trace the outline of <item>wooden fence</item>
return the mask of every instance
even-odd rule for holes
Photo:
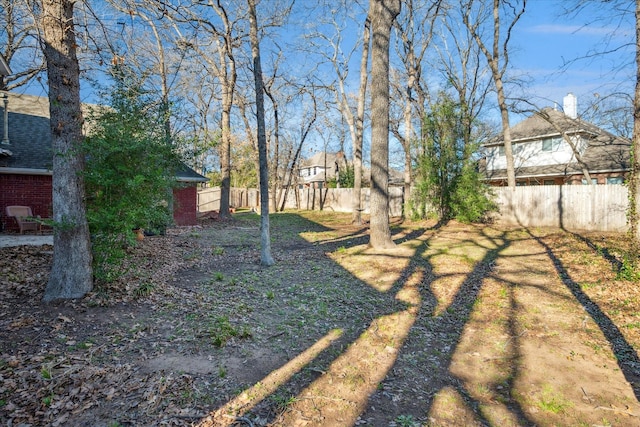
[[[499,224],[533,227],[560,227],[571,230],[612,231],[618,232],[627,230],[626,210],[628,205],[627,188],[621,185],[578,185],[574,186],[535,186],[517,187],[512,190],[508,188],[493,188],[500,212],[494,216]],[[351,212],[352,189],[300,189],[289,192],[285,206],[288,209],[313,210],[330,210],[338,212]],[[231,188],[230,206],[258,208],[259,204],[259,193],[257,189]],[[218,187],[201,189],[198,194],[198,210],[202,212],[219,209],[220,191]],[[401,216],[404,199],[402,188],[391,187],[390,216]],[[369,189],[362,189],[362,205],[364,213],[369,213]]]
[[[532,227],[560,227],[571,230],[612,231],[627,231],[626,211],[628,204],[628,196],[627,187],[622,185],[578,185],[568,186],[524,186],[513,189],[505,188],[494,188],[497,202],[501,211],[496,220],[504,224]]]
[[[306,188],[288,191],[285,209],[314,210],[329,210],[339,212],[352,212],[352,189],[347,188],[341,189],[321,189]],[[255,189],[231,188],[230,197],[230,205],[234,207],[259,208],[259,191]],[[198,195],[198,211],[203,212],[220,209],[220,187],[213,187],[199,190]],[[390,187],[390,216],[401,216],[403,204],[403,187]],[[369,188],[363,188],[361,193],[363,213],[369,213]],[[277,206],[281,206],[281,199]]]

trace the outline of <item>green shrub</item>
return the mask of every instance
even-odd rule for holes
[[[100,280],[111,280],[118,274],[119,266],[129,247],[135,243],[134,229],[142,229],[157,233],[162,232],[171,220],[171,191],[178,162],[164,129],[161,109],[152,106],[159,104],[144,93],[143,82],[125,69],[116,66],[113,76],[115,82],[109,93],[108,107],[94,110],[87,119],[90,132],[85,142],[86,162],[85,174],[87,215],[92,238],[95,276]]]

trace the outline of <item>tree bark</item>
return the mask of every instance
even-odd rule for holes
[[[63,299],[80,298],[92,289],[92,259],[89,232],[84,201],[84,154],[81,146],[83,141],[82,125],[83,121],[80,103],[79,84],[79,68],[76,51],[73,16],[73,0],[43,0],[41,20],[43,40],[43,49],[47,64],[50,108],[50,123],[52,135],[53,165],[53,189],[54,251],[52,268],[44,296],[44,301]]]
[[[256,98],[257,138],[259,148],[261,211],[261,265],[272,266],[275,262],[271,254],[270,237],[269,208],[268,169],[267,154],[267,148],[264,111],[264,94],[258,32],[257,17],[255,4],[255,0],[247,0],[249,8],[250,36],[253,64],[253,71],[255,84]]]
[[[393,248],[395,245],[391,238],[389,218],[389,195],[388,191],[389,169],[389,54],[391,27],[395,18],[399,14],[401,5],[400,0],[371,0],[369,13],[371,23],[372,37],[371,104],[371,189],[370,204],[371,208],[370,235],[370,246],[379,249]]]
[[[630,254],[636,257],[635,262],[638,263],[640,247],[640,229],[638,225],[640,213],[640,1],[636,1],[635,17],[636,23],[636,51],[635,55],[636,67],[636,75],[634,105],[634,121],[631,151],[631,175],[629,181],[629,208],[628,212],[629,224],[629,230],[632,243]]]
[[[362,204],[361,200],[362,186],[362,163],[364,115],[365,107],[366,90],[368,79],[368,60],[371,32],[369,19],[367,17],[365,24],[363,35],[363,47],[360,70],[360,82],[358,96],[358,101],[355,120],[355,134],[352,138],[353,144],[353,156],[354,178],[352,223],[358,225],[362,225]],[[345,101],[345,108],[349,107]]]
[[[224,23],[225,32],[218,34],[219,38],[217,41],[219,61],[217,76],[220,82],[222,93],[221,130],[221,142],[220,151],[221,173],[222,177],[221,182],[220,217],[224,219],[231,219],[230,209],[231,167],[231,142],[232,138],[231,123],[231,119],[237,75],[235,58],[233,54],[233,40],[232,27],[229,22],[227,14],[219,1],[216,7],[216,11]]]

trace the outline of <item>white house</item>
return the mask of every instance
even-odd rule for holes
[[[594,184],[622,184],[630,168],[630,151],[631,143],[628,139],[616,136],[600,128],[577,117],[577,99],[572,93],[564,98],[563,113],[552,108],[545,108],[511,128],[512,145],[517,185],[544,185],[587,184],[585,169]],[[485,153],[485,162],[483,166],[487,181],[494,186],[506,185],[506,159],[503,140],[496,140],[484,145]]]

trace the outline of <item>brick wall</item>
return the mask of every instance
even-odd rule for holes
[[[39,215],[44,218],[50,218],[52,215],[52,177],[47,175],[30,175],[8,174],[0,174],[0,218],[1,230],[6,231],[20,231],[14,219],[6,216],[6,206],[18,205],[31,207],[34,215]]]
[[[179,226],[193,225],[197,225],[197,189],[195,185],[191,185],[173,189],[174,217],[175,224]]]
[[[6,206],[18,205],[31,207],[34,215],[39,215],[44,218],[52,218],[52,177],[45,175],[0,174],[0,231],[13,232],[20,231],[14,219],[6,216]],[[195,185],[174,188],[174,220],[176,225],[197,225],[197,190]]]

